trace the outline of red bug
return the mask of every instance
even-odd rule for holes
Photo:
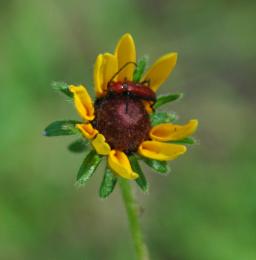
[[[154,91],[149,87],[149,83],[148,82],[144,82],[138,83],[129,81],[119,82],[109,82],[108,87],[108,92],[114,94],[124,94],[128,96],[132,96],[137,97],[144,100],[153,101],[155,102],[156,100],[156,95]]]
[[[132,62],[128,62],[116,73],[114,75],[110,81],[109,82],[107,87],[108,93],[113,94],[123,94],[129,96],[137,97],[143,100],[146,100],[155,102],[156,100],[156,95],[154,91],[149,87],[150,85],[150,81],[136,82],[129,81],[125,80],[124,82],[118,81],[119,82],[114,82],[113,80],[120,71],[124,69],[127,65],[132,64],[136,65],[137,67],[137,64]]]

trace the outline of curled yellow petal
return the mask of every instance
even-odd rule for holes
[[[97,98],[98,97],[103,96],[106,94],[108,82],[109,82],[117,71],[118,69],[117,59],[116,56],[109,53],[104,53],[106,54],[100,54],[97,56],[94,68],[94,86]]]
[[[164,143],[156,141],[144,141],[139,147],[138,151],[142,156],[158,160],[173,160],[177,158],[180,155],[184,154],[187,150],[185,146],[183,145],[174,144]]]
[[[79,86],[70,85],[69,88],[69,89],[74,95],[74,103],[77,110],[79,114],[83,119],[88,120],[93,120],[94,118],[94,106],[92,102],[91,98],[87,91],[85,87],[81,85]]]
[[[115,173],[124,178],[132,180],[137,178],[139,177],[137,173],[133,172],[128,158],[124,152],[119,151],[115,150],[111,150],[108,157],[108,163],[110,167]]]
[[[168,123],[164,124],[160,124],[152,128],[150,132],[150,136],[153,140],[160,141],[174,141],[183,139],[193,134],[196,130],[198,126],[198,120],[192,119],[194,120],[190,120],[187,124],[183,125],[179,125]]]
[[[117,44],[115,51],[115,54],[117,58],[118,62],[118,69],[122,68],[122,66],[123,66],[129,62],[136,62],[136,50],[134,41],[132,37],[129,33],[127,33],[122,36]],[[134,64],[130,63],[132,64],[127,65],[117,76],[117,80],[118,80],[122,81],[126,79],[131,81],[133,77],[134,67],[135,69]]]
[[[105,155],[110,154],[108,153],[112,150],[111,149],[109,145],[105,140],[105,138],[102,134],[98,134],[96,138],[92,141],[92,144],[98,154]]]
[[[81,132],[87,139],[91,139],[95,137],[94,136],[99,132],[97,130],[93,128],[93,126],[89,123],[87,124],[76,124],[76,128],[78,128]]]
[[[168,77],[174,68],[176,64],[177,58],[177,53],[170,53],[163,56],[156,61],[147,72],[141,81],[148,80],[150,81],[150,87],[155,91],[157,91],[159,87],[163,82],[167,80]]]

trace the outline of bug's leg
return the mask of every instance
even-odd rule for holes
[[[127,115],[128,111],[128,105],[130,94],[128,91],[126,97],[126,103],[125,112]]]
[[[150,79],[148,79],[141,82],[141,84],[142,84],[149,87],[150,85]]]

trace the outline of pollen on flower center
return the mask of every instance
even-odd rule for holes
[[[113,149],[120,150],[128,153],[137,151],[139,145],[145,140],[149,139],[150,123],[149,116],[145,109],[144,105],[140,99],[132,97],[117,95],[112,95],[114,96],[109,96],[96,100],[95,105],[95,118],[93,122],[93,126],[102,134],[105,136],[107,142],[111,147]]]

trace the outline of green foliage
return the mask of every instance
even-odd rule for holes
[[[143,74],[145,70],[147,64],[148,58],[145,56],[143,56],[139,61],[133,75],[133,81],[138,82],[140,81]]]
[[[79,121],[71,120],[62,120],[60,121],[56,121],[52,123],[46,127],[43,134],[46,136],[50,137],[54,136],[73,135],[79,132],[75,126],[77,123],[81,123]]]
[[[192,137],[187,137],[181,140],[174,141],[170,141],[169,143],[182,144],[190,144],[188,145],[196,144],[197,142],[197,140]]]
[[[178,94],[173,94],[163,95],[158,97],[156,103],[154,104],[154,108],[156,109],[165,104],[176,100],[182,98],[183,94],[181,93],[176,93]]]
[[[84,139],[85,138],[82,138],[78,139],[73,142],[68,146],[68,150],[75,153],[80,153],[86,151],[88,148],[88,144],[89,144],[88,140]]]
[[[169,123],[174,121],[178,118],[177,117],[175,113],[159,112],[155,112],[155,113],[150,114],[151,125],[153,126],[164,123]]]
[[[136,182],[143,191],[146,192],[148,191],[148,184],[143,172],[136,157],[132,155],[132,156],[129,157],[129,158],[133,171],[137,173],[139,176],[136,180]]]
[[[101,184],[99,192],[99,196],[102,198],[107,198],[113,191],[117,182],[117,177],[108,166],[106,166],[103,179]]]
[[[77,183],[82,185],[83,184],[88,181],[93,174],[96,170],[100,163],[103,157],[96,152],[95,150],[91,150],[91,152],[87,155],[82,164],[77,175]]]
[[[162,174],[168,174],[170,172],[170,168],[167,162],[165,161],[161,161],[147,158],[143,157],[140,158],[150,167],[156,172]]]
[[[71,91],[70,93],[69,86],[67,83],[63,82],[59,82],[53,81],[55,82],[51,82],[53,83],[51,84],[54,89],[59,91],[61,92],[70,98],[73,98],[73,94]]]

